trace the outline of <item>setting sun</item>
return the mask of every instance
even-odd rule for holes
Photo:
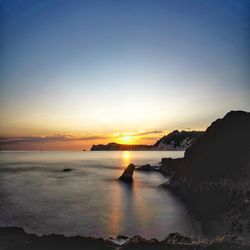
[[[122,136],[122,141],[125,143],[131,143],[133,139],[133,136],[127,135],[123,137]]]

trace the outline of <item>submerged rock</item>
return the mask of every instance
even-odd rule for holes
[[[73,169],[67,168],[66,168],[61,171],[66,172],[68,172],[72,170]]]
[[[123,173],[119,178],[119,180],[130,183],[133,182],[133,173],[135,169],[135,165],[131,163],[131,165],[130,163],[126,169],[125,169]]]
[[[136,170],[141,171],[151,171],[155,169],[149,164],[145,164],[147,165],[143,165],[137,168],[136,169]]]

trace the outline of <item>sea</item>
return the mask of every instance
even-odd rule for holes
[[[187,209],[185,205],[178,196],[160,185],[169,180],[159,173],[134,171],[134,183],[130,185],[117,180],[128,164],[133,163],[138,166],[148,163],[157,165],[165,156],[174,158],[183,157],[184,151],[88,151],[84,152],[24,151],[8,151],[0,153],[0,227],[15,226],[24,228],[26,232],[40,235],[56,233],[68,236],[81,235],[107,238],[119,235],[125,235],[129,237],[140,235],[148,239],[152,238],[163,239],[170,233],[179,232],[188,235],[193,234],[193,224]],[[62,171],[67,168],[72,171]]]

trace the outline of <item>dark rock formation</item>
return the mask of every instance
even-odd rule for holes
[[[180,165],[180,162],[183,160],[180,158],[176,159],[168,158],[163,158],[162,160],[162,164],[159,170],[160,172],[166,176],[171,176],[175,171],[175,173],[177,172]]]
[[[136,168],[136,170],[141,171],[153,171],[154,170],[153,166],[149,165],[151,164],[145,164],[147,165],[143,165]]]
[[[32,234],[28,234],[21,228],[0,228],[0,249],[17,250],[73,250],[91,249],[96,250],[118,250],[133,249],[137,250],[141,249],[146,250],[194,250],[192,249],[201,250],[249,250],[249,244],[245,244],[243,243],[233,236],[225,236],[209,241],[200,241],[192,237],[184,236],[178,233],[173,233],[167,236],[164,240],[160,241],[155,239],[147,240],[139,236],[135,236],[129,239],[124,236],[125,243],[121,245],[116,244],[109,240],[105,240],[101,238],[85,237],[80,236],[66,237],[62,235],[58,235],[54,234],[50,235],[39,236]]]
[[[250,235],[250,129],[250,113],[241,111],[231,111],[223,119],[219,119],[212,123],[203,135],[199,137],[193,145],[186,150],[184,158],[175,160],[171,159],[163,159],[161,171],[168,175],[172,175],[169,181],[166,185],[174,191],[179,193],[186,202],[198,219],[202,221],[205,231],[212,233],[225,233],[229,232],[236,233],[245,233]]]
[[[136,167],[136,169],[134,170],[139,171],[151,172],[152,171],[157,172],[161,172],[162,168],[162,164],[161,162],[155,165],[146,164],[141,166]]]
[[[67,168],[66,168],[61,171],[66,172],[68,172],[72,170],[73,169]]]
[[[21,228],[0,228],[0,249],[17,250],[70,250],[72,249],[77,250],[88,249],[105,250],[109,250],[114,249],[116,245],[111,242],[106,241],[102,239],[96,239],[98,238],[76,236],[72,237],[66,237],[62,235],[57,235],[53,234],[51,235],[37,236],[33,234],[28,234]]]
[[[133,173],[135,169],[135,165],[131,163],[131,165],[130,163],[126,169],[125,169],[123,173],[119,178],[119,180],[130,183],[133,182]]]

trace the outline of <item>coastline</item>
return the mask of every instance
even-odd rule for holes
[[[7,227],[3,228],[0,228],[0,249],[21,250],[29,250],[34,249],[39,250],[46,249],[50,250],[83,249],[109,250],[142,249],[162,249],[181,250],[194,249],[198,250],[207,249],[219,249],[226,250],[230,249],[241,250],[247,250],[250,248],[250,244],[242,241],[234,236],[230,235],[221,236],[211,240],[198,240],[194,237],[185,236],[178,233],[169,234],[165,239],[161,241],[154,239],[147,240],[137,235],[129,239],[125,236],[118,236],[117,239],[127,239],[124,244],[121,245],[114,243],[114,240],[101,238],[77,236],[66,237],[63,235],[55,234],[39,236],[26,233],[22,228],[12,227]]]
[[[172,191],[181,197],[192,213],[205,229],[205,232],[209,239],[197,239],[197,236],[187,236],[176,233],[169,234],[164,240],[150,239],[145,239],[139,236],[134,236],[130,239],[125,236],[119,236],[114,239],[105,239],[101,238],[77,236],[69,237],[54,234],[41,236],[26,233],[22,228],[0,228],[0,248],[13,250],[44,249],[80,249],[86,248],[93,249],[180,249],[250,249],[249,232],[250,234],[250,225],[248,220],[250,209],[250,186],[249,182],[250,170],[248,150],[249,148],[249,140],[242,140],[246,135],[250,135],[248,131],[250,120],[250,114],[245,112],[230,112],[223,118],[212,123],[203,136],[186,151],[184,157],[176,159],[166,158],[162,160],[162,164],[154,166],[147,164],[136,168],[137,171],[156,171],[170,177],[168,181],[162,186]],[[123,245],[121,245],[115,243],[123,238]],[[238,134],[234,134],[235,128],[237,128]],[[244,145],[240,148],[236,145]]]
[[[163,158],[160,166],[150,166],[149,164],[136,168],[140,171],[156,171],[170,177],[168,181],[162,185],[183,200],[191,214],[201,223],[202,232],[212,239],[222,235],[233,235],[244,243],[249,244],[250,228],[250,223],[249,219],[250,213],[250,160],[249,151],[250,147],[248,138],[249,138],[250,113],[241,111],[231,111],[222,118],[215,121],[208,127],[206,131],[191,147],[186,150],[183,158],[176,159],[168,158]],[[236,146],[241,144],[241,147]]]

